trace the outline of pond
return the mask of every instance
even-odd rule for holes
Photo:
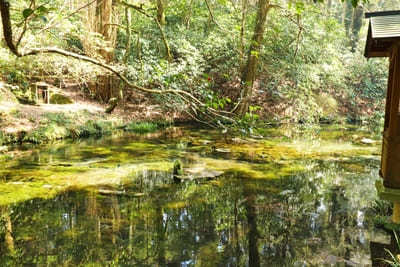
[[[289,127],[264,129],[262,136],[234,137],[211,130],[187,127],[173,127],[153,134],[141,135],[122,133],[102,138],[60,142],[48,145],[18,147],[19,156],[2,162],[0,173],[0,266],[36,265],[43,266],[104,266],[318,266],[322,264],[345,266],[371,265],[370,241],[382,235],[373,225],[368,209],[377,198],[374,183],[378,179],[380,144],[363,144],[360,140],[371,137],[369,132],[358,131],[355,126]],[[179,177],[183,182],[174,183],[172,168],[175,160],[180,160],[184,167],[184,176]]]

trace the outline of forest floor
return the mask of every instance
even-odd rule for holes
[[[73,104],[52,104],[40,103],[33,105],[21,104],[11,92],[8,85],[0,81],[0,146],[1,144],[1,135],[14,136],[10,142],[19,141],[21,134],[25,136],[30,133],[34,132],[55,122],[61,127],[63,123],[62,118],[67,118],[71,127],[78,127],[90,122],[102,121],[111,123],[118,126],[125,125],[131,122],[172,121],[185,119],[178,113],[164,111],[157,103],[153,103],[149,97],[139,95],[135,95],[137,104],[130,103],[121,103],[110,115],[106,113],[107,104],[102,104],[84,94],[80,88],[76,86],[69,86],[62,89],[62,94],[72,100]]]

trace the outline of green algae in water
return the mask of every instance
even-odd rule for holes
[[[227,144],[218,132],[182,128],[175,132],[168,129],[167,134],[144,137],[129,135],[46,146],[28,156],[12,160],[0,174],[3,179],[0,185],[0,207],[2,211],[0,226],[0,265],[91,265],[160,266],[173,265],[248,266],[252,262],[260,261],[260,266],[292,265],[296,264],[323,265],[328,254],[340,259],[351,260],[362,266],[369,257],[369,238],[375,231],[369,218],[364,214],[376,197],[374,182],[378,177],[379,157],[378,146],[361,147],[341,137],[336,146],[334,140],[318,137],[318,132],[313,132],[313,138],[302,137],[298,128],[292,139],[286,138],[284,143],[278,133],[263,140],[249,140],[247,144]],[[223,171],[225,175],[210,181],[197,181],[172,184],[173,161],[180,159],[186,167],[201,165],[206,169]],[[229,153],[216,153],[209,148],[213,146],[229,149]],[[356,260],[347,255],[361,255]]]

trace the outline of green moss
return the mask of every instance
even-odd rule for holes
[[[92,168],[91,164],[85,164],[71,162],[68,164],[62,164],[46,166],[38,166],[39,168],[27,169],[29,168],[13,170],[8,168],[7,172],[0,173],[0,178],[4,179],[4,177],[12,176],[12,182],[0,182],[0,206],[27,200],[34,198],[50,198],[55,196],[56,194],[72,188],[77,189],[84,189],[95,186],[119,186],[122,184],[129,184],[146,171],[172,172],[173,164],[167,161],[154,162],[137,164],[114,165],[114,167],[103,168],[105,166],[99,166]]]
[[[49,187],[42,183],[24,183],[26,184],[18,183],[0,183],[0,206],[7,205],[13,203],[20,202],[35,198],[51,198],[55,196],[59,191],[54,188]]]
[[[64,95],[60,94],[52,94],[50,98],[50,103],[53,104],[73,104],[73,100],[68,97]]]

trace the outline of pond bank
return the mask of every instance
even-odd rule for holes
[[[144,132],[151,132],[166,126],[172,124],[171,118],[176,119],[177,115],[172,116],[168,113],[162,113],[159,109],[155,108],[148,110],[141,110],[138,108],[134,111],[124,107],[119,108],[112,114],[105,113],[106,106],[90,100],[81,98],[75,98],[73,104],[45,104],[29,105],[19,103],[13,94],[5,89],[0,85],[1,90],[0,95],[0,154],[7,151],[6,145],[26,143],[40,144],[68,138],[76,139],[92,136],[101,136],[117,130],[124,130],[141,133]]]

